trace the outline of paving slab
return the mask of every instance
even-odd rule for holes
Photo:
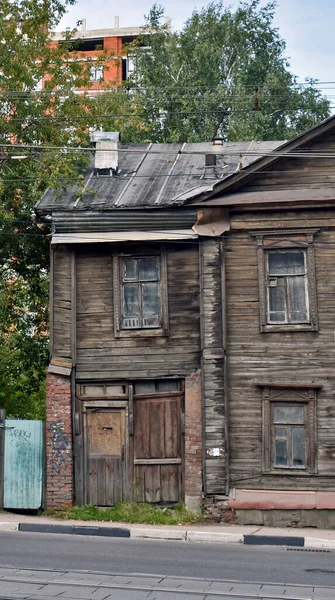
[[[94,600],[102,600],[110,594],[110,590],[105,588],[97,588],[87,587],[84,585],[80,586],[69,586],[65,591],[60,594],[62,598],[66,597],[70,598],[74,600]]]
[[[285,588],[285,596],[290,596],[295,597],[297,596],[301,598],[312,598],[315,592],[315,588],[313,586],[309,587],[286,585]]]
[[[154,591],[146,598],[149,600],[205,600],[206,596],[197,594],[196,595],[191,593],[186,595],[185,593],[174,592],[166,591]],[[237,600],[236,598],[233,600]]]
[[[108,575],[89,573],[81,573],[75,572],[77,573],[65,573],[57,577],[62,581],[79,582],[83,580],[88,583],[97,585],[111,583],[114,579],[113,575]]]
[[[11,593],[21,593],[27,596],[30,594],[34,594],[40,591],[42,586],[39,584],[31,584],[16,582],[11,582],[1,581],[0,592],[0,596]]]
[[[159,585],[162,580],[162,576],[153,577],[137,576],[131,576],[131,577],[130,581],[128,585],[130,585],[133,587],[155,587]],[[112,585],[114,582],[113,580]]]
[[[149,591],[143,591],[127,589],[127,590],[118,589],[116,590],[109,590],[109,594],[107,597],[108,600],[147,600]],[[186,600],[190,600],[188,597]],[[196,599],[199,600],[199,598]]]
[[[40,595],[41,594],[45,596],[52,597],[54,597],[63,594],[70,588],[64,585],[56,584],[49,583],[51,584],[40,585],[38,589]]]

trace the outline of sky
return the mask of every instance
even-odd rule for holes
[[[323,82],[335,80],[334,68],[334,42],[335,0],[302,0],[277,0],[277,5],[275,24],[279,29],[281,35],[286,41],[286,55],[290,60],[292,72],[301,80],[310,77]],[[87,18],[86,29],[105,28],[113,27],[114,16],[119,16],[121,27],[142,25],[144,21],[144,15],[148,13],[154,0],[123,0],[121,4],[109,2],[105,0],[77,0],[77,4],[71,8],[58,29],[62,30],[68,27],[74,27],[80,18]],[[192,13],[194,9],[198,9],[207,4],[207,0],[160,0],[156,3],[164,5],[167,16],[171,18],[173,29],[179,29],[185,21]],[[236,6],[239,0],[227,0],[227,5]],[[261,4],[266,4],[266,0],[261,0]]]

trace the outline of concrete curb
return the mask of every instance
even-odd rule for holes
[[[304,537],[292,536],[271,536],[257,535],[254,534],[250,535],[243,535],[244,540],[243,541],[245,545],[274,545],[279,546],[300,547],[304,547],[305,539]]]
[[[130,529],[125,528],[111,527],[89,526],[63,525],[53,524],[19,523],[18,526],[18,530],[24,532],[47,533],[78,535],[82,535],[126,538],[130,538]]]
[[[17,531],[18,529],[19,523],[9,522],[3,521],[5,522],[0,522],[0,531]]]
[[[114,527],[91,525],[74,525],[46,523],[35,523],[23,522],[19,523],[0,521],[0,531],[15,531],[37,533],[80,535],[142,539],[207,543],[214,543],[226,545],[254,545],[281,546],[314,550],[335,550],[335,540],[312,537],[277,535],[245,534],[196,530],[187,530],[152,528]]]

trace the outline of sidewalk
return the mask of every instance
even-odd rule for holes
[[[198,542],[228,544],[268,545],[277,545],[299,547],[312,550],[328,549],[335,550],[335,530],[325,530],[309,528],[276,528],[253,526],[244,526],[220,524],[200,524],[175,526],[165,525],[150,525],[109,522],[101,522],[70,520],[61,520],[51,517],[22,515],[11,513],[0,513],[0,531],[9,531],[64,534],[77,535],[87,535],[179,541],[188,542]]]
[[[330,600],[334,598],[335,588],[309,585],[297,585],[224,580],[141,574],[131,575],[125,574],[103,573],[91,571],[77,571],[25,569],[5,568],[0,567],[0,593],[2,598],[28,598],[32,600],[49,600],[60,597],[69,600],[226,600],[284,600]]]

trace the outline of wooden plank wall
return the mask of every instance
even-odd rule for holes
[[[52,332],[52,341],[51,356],[71,359],[71,263],[72,251],[65,246],[57,246],[52,253],[53,257],[51,290]]]
[[[308,188],[333,187],[334,183],[334,158],[319,158],[317,159],[308,157],[309,152],[335,151],[335,132],[330,132],[321,139],[308,143],[307,147],[299,149],[298,152],[307,152],[307,157],[281,159],[271,166],[261,169],[260,174],[253,176],[251,180],[243,186],[243,192],[250,192],[274,190],[292,190],[302,188],[306,189]]]
[[[208,238],[200,240],[201,290],[202,364],[203,394],[204,398],[204,416],[205,458],[204,462],[205,476],[205,494],[221,494],[225,493],[226,473],[225,439],[224,388],[224,362],[222,308],[221,263],[220,241]]]
[[[113,304],[112,246],[82,247],[77,253],[77,380],[128,379],[173,376],[185,376],[200,366],[199,282],[198,245],[181,242],[168,247],[167,259],[169,319],[169,336],[114,338]]]
[[[335,210],[232,213],[231,218],[231,229],[225,240],[226,253],[228,345],[229,365],[229,395],[230,453],[231,487],[241,488],[288,489],[320,489],[335,490],[335,472],[334,468],[335,452],[335,405],[334,401],[335,373]],[[259,333],[259,303],[256,241],[248,232],[259,229],[294,228],[299,227],[320,227],[315,244],[316,275],[319,328],[317,332],[304,331],[299,332]],[[272,381],[287,383],[321,383],[323,387],[318,393],[317,408],[317,475],[286,476],[262,475],[262,407],[261,392],[256,383]]]

